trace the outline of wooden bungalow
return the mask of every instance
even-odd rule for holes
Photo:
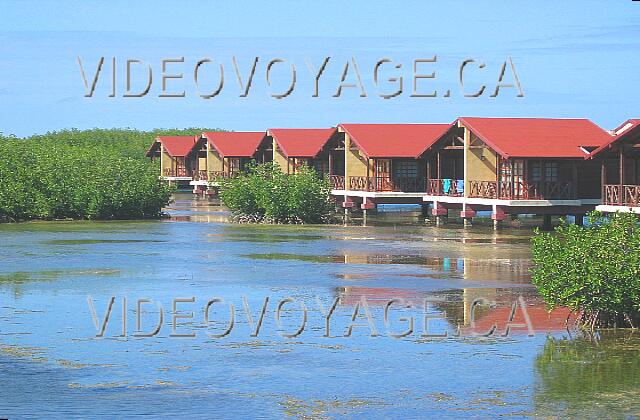
[[[198,136],[158,136],[145,154],[152,159],[160,158],[161,176],[166,180],[172,182],[187,182],[192,180],[195,168],[197,167],[193,152]]]
[[[374,208],[377,203],[422,203],[422,198],[426,193],[426,161],[423,157],[425,151],[448,130],[450,124],[340,124],[335,130],[329,143],[330,149],[343,151],[344,170],[334,176],[335,165],[330,165],[333,185],[333,195],[343,198],[343,206],[347,208],[352,207],[355,201],[361,202],[361,209]]]
[[[190,183],[195,187],[194,191],[208,186],[218,178],[228,178],[244,170],[247,164],[252,161],[263,162],[271,160],[271,147],[263,143],[263,132],[223,132],[206,132],[201,135],[194,149],[197,156],[194,180]]]
[[[589,156],[589,160],[600,163],[602,194],[602,202],[595,209],[605,212],[628,211],[640,213],[640,119],[630,119],[612,132],[612,136],[609,141],[592,152]]]
[[[295,173],[303,165],[315,168],[319,175],[323,176],[329,173],[329,160],[327,154],[323,152],[324,147],[333,131],[332,128],[283,129],[281,129],[268,129],[265,135],[265,143],[270,143],[273,151],[273,161],[278,164],[283,171],[289,174]]]
[[[452,208],[462,209],[461,215],[466,221],[475,216],[477,210],[492,210],[492,217],[496,222],[504,219],[507,214],[544,214],[546,223],[552,214],[560,215],[573,214],[580,216],[595,207],[600,201],[600,170],[597,164],[585,160],[593,150],[607,143],[612,136],[587,119],[505,118],[459,118],[443,137],[433,144],[427,152],[428,195],[423,199],[433,204],[432,214],[443,217]]]

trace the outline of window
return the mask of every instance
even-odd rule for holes
[[[531,162],[529,166],[530,170],[530,178],[531,182],[540,182],[542,177],[541,163],[538,161],[533,161],[535,162]]]
[[[231,173],[235,172],[239,172],[241,168],[240,162],[240,158],[229,158],[228,162],[229,166],[229,172]]]
[[[384,177],[388,178],[390,176],[391,168],[391,160],[389,159],[376,159],[375,162],[375,168],[377,177]]]
[[[558,181],[558,163],[556,162],[546,162],[544,165],[544,177],[545,181],[556,182]]]
[[[393,168],[394,176],[398,178],[418,178],[418,166],[417,161],[412,161],[406,160],[408,161],[396,161]]]

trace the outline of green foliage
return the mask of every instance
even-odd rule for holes
[[[589,226],[564,225],[556,228],[554,233],[537,233],[532,239],[534,269],[532,270],[533,280],[543,298],[551,308],[558,306],[565,306],[582,313],[582,322],[588,326],[637,326],[640,319],[640,231],[636,214],[616,213],[605,217],[597,212],[589,215]]]
[[[129,129],[106,129],[78,130],[73,129],[33,136],[28,138],[0,137],[0,221],[10,221],[40,219],[131,219],[159,217],[162,208],[170,199],[171,189],[158,179],[159,167],[143,155],[158,134],[180,134],[186,132],[192,134],[203,130],[198,129],[143,132]]]
[[[333,202],[330,198],[330,186],[327,180],[319,179],[315,171],[307,167],[302,167],[298,173],[290,175],[283,173],[278,166],[272,163],[256,165],[251,165],[248,171],[234,178],[221,180],[220,196],[225,205],[230,208],[238,220],[247,220],[259,222],[282,223],[323,223],[328,221],[334,208]]]

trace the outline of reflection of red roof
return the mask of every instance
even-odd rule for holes
[[[591,153],[591,156],[595,156],[601,152],[610,148],[615,144],[624,139],[630,138],[630,136],[640,134],[640,119],[629,119],[624,123],[620,126],[614,130],[612,137],[610,137],[609,141],[602,145]]]
[[[450,124],[342,124],[338,126],[345,131],[363,153],[369,157],[394,157],[417,158],[449,129]]]
[[[264,132],[207,132],[202,135],[207,138],[208,142],[216,149],[221,156],[240,157],[252,157],[257,150],[264,136]]]
[[[458,118],[460,122],[489,146],[505,158],[516,157],[530,157],[583,158],[588,155],[580,147],[598,147],[609,141],[611,137],[606,131],[587,119],[559,119],[537,118]]]
[[[173,157],[183,157],[189,154],[196,142],[197,138],[196,136],[157,136],[156,140],[147,153],[147,156],[153,153],[154,146],[158,143],[162,144],[167,152]]]
[[[555,332],[566,330],[566,325],[567,319],[571,311],[567,308],[557,308],[550,312],[548,312],[543,304],[537,304],[534,306],[526,305],[526,311],[530,320],[534,333]],[[475,320],[475,327],[467,326],[461,331],[462,335],[469,334],[486,334],[490,332],[495,325],[496,330],[493,334],[504,334],[511,314],[511,306],[500,306],[488,310],[488,313],[480,318]],[[510,333],[528,333],[522,308],[518,305],[515,313]],[[573,314],[569,319],[569,325],[572,325],[577,315]],[[514,327],[513,324],[525,324],[525,327]]]
[[[310,128],[308,129],[269,129],[268,134],[272,136],[285,155],[289,157],[315,157],[321,150],[332,134],[335,129],[329,128],[318,129]]]

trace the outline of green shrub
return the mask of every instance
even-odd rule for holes
[[[532,279],[546,303],[551,307],[564,306],[581,313],[582,326],[595,327],[627,326],[638,327],[640,319],[640,231],[636,214],[616,213],[605,217],[597,212],[589,215],[589,223],[587,227],[567,225],[557,227],[554,233],[536,233],[532,240],[533,260]]]
[[[330,186],[327,180],[319,179],[316,173],[313,169],[303,166],[298,173],[289,175],[282,172],[278,166],[272,163],[258,165],[254,164],[249,167],[247,172],[234,178],[221,180],[220,197],[225,204],[233,213],[236,220],[275,223],[325,223],[329,220],[334,209],[334,205],[330,197]]]
[[[159,130],[144,132],[128,129],[118,129],[66,130],[20,139],[13,137],[0,137],[0,221],[11,221],[41,219],[134,219],[159,217],[162,209],[169,201],[172,190],[163,182],[159,180],[159,164],[152,162],[143,155],[157,135],[195,134],[204,130],[195,128],[184,130]]]

